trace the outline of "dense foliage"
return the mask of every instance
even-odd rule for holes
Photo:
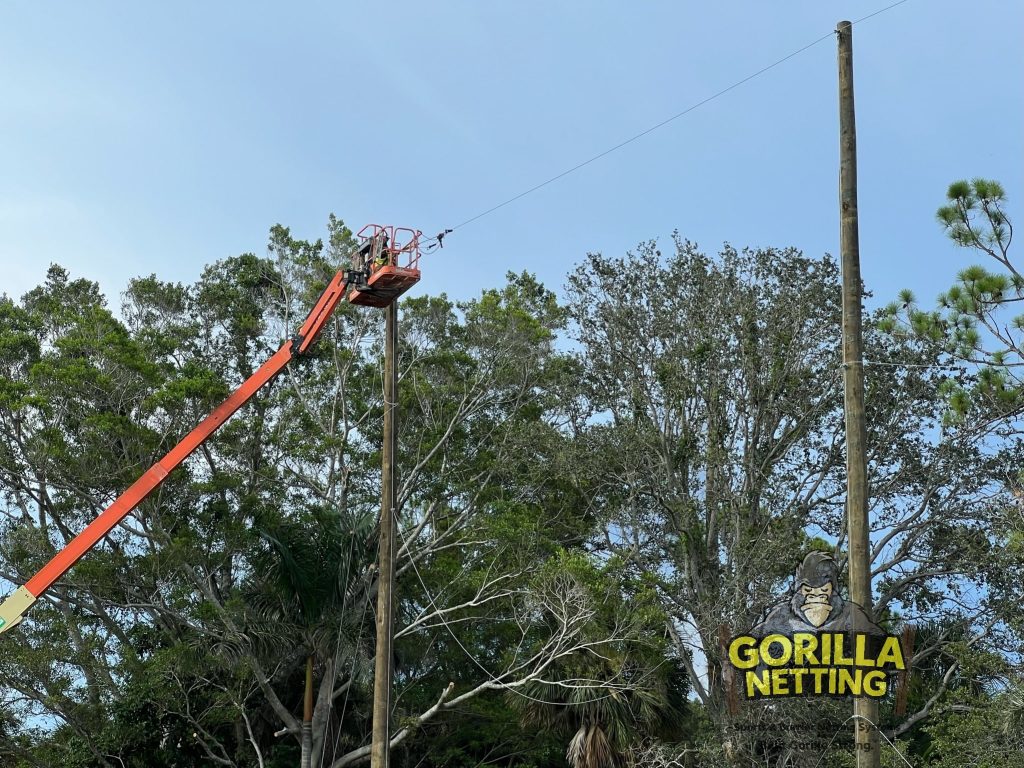
[[[592,253],[572,272],[564,301],[524,273],[466,303],[428,295],[401,302],[398,591],[394,765],[611,768],[617,766],[813,765],[828,748],[831,766],[849,758],[848,706],[842,701],[728,711],[719,638],[749,625],[784,591],[801,552],[814,547],[844,553],[844,478],[838,277],[835,262],[790,250],[724,250],[714,256],[679,238],[665,257],[650,243],[619,259]],[[0,763],[16,766],[345,766],[366,762],[370,734],[382,415],[381,314],[342,304],[311,356],[294,364],[239,413],[35,606],[28,620],[0,640]],[[20,585],[288,338],[353,245],[350,231],[332,216],[326,242],[297,241],[285,227],[272,228],[267,256],[247,254],[210,265],[195,285],[168,284],[153,276],[133,280],[115,313],[95,284],[52,265],[41,285],[20,299],[0,299],[0,578]],[[948,417],[949,391],[976,392],[984,377],[949,365],[949,345],[927,334],[893,333],[892,312],[869,318],[867,344],[876,615],[890,630],[917,627],[916,677],[905,714],[883,703],[885,737],[924,765],[954,766],[956,743],[971,738],[978,766],[1008,753],[1019,733],[1021,518],[1013,488],[1022,450],[1012,434],[985,434]],[[309,669],[315,707],[303,741],[302,705]]]

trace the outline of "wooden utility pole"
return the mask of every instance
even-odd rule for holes
[[[376,628],[376,645],[371,759],[371,768],[390,768],[390,727],[393,674],[392,656],[393,622],[393,585],[395,565],[395,465],[397,422],[397,368],[396,364],[398,325],[397,300],[386,307],[384,378],[384,413],[382,463],[382,494]]]
[[[311,652],[306,659],[302,730],[301,735],[301,742],[300,765],[305,768],[311,765],[312,759],[312,722],[314,707],[313,685],[314,657]]]
[[[838,47],[840,146],[840,241],[842,276],[842,311],[845,427],[847,456],[847,503],[849,584],[850,598],[872,616],[871,564],[869,535],[863,352],[861,319],[863,290],[860,269],[857,197],[856,139],[851,21],[842,21],[837,25]],[[854,698],[854,734],[857,768],[878,768],[880,763],[877,701],[866,697]],[[867,627],[850,626],[848,632],[867,631]]]

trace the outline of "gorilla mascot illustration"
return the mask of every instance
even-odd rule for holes
[[[796,571],[790,595],[783,601],[770,608],[762,620],[752,628],[750,635],[762,638],[771,634],[791,635],[797,632],[865,633],[884,637],[885,631],[873,622],[859,605],[843,599],[839,593],[837,564],[831,555],[813,550],[806,556]]]

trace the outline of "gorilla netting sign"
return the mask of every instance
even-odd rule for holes
[[[734,690],[738,686],[747,699],[775,698],[801,696],[845,696],[881,698],[886,695],[895,676],[907,669],[900,637],[888,633],[871,619],[861,606],[843,599],[839,592],[837,564],[829,554],[815,551],[808,554],[796,571],[790,593],[766,612],[762,619],[746,633],[729,640],[725,674],[727,685]]]

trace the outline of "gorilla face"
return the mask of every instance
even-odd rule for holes
[[[791,607],[794,613],[814,627],[821,627],[831,616],[840,614],[843,607],[842,599],[839,595],[834,593],[834,588],[832,582],[827,582],[819,586],[812,586],[804,581],[795,591],[791,600]]]
[[[803,603],[800,608],[805,619],[814,626],[818,627],[824,624],[832,610],[831,601],[833,587],[831,583],[827,583],[819,587],[811,587],[805,583],[801,585],[798,593],[803,597]]]

